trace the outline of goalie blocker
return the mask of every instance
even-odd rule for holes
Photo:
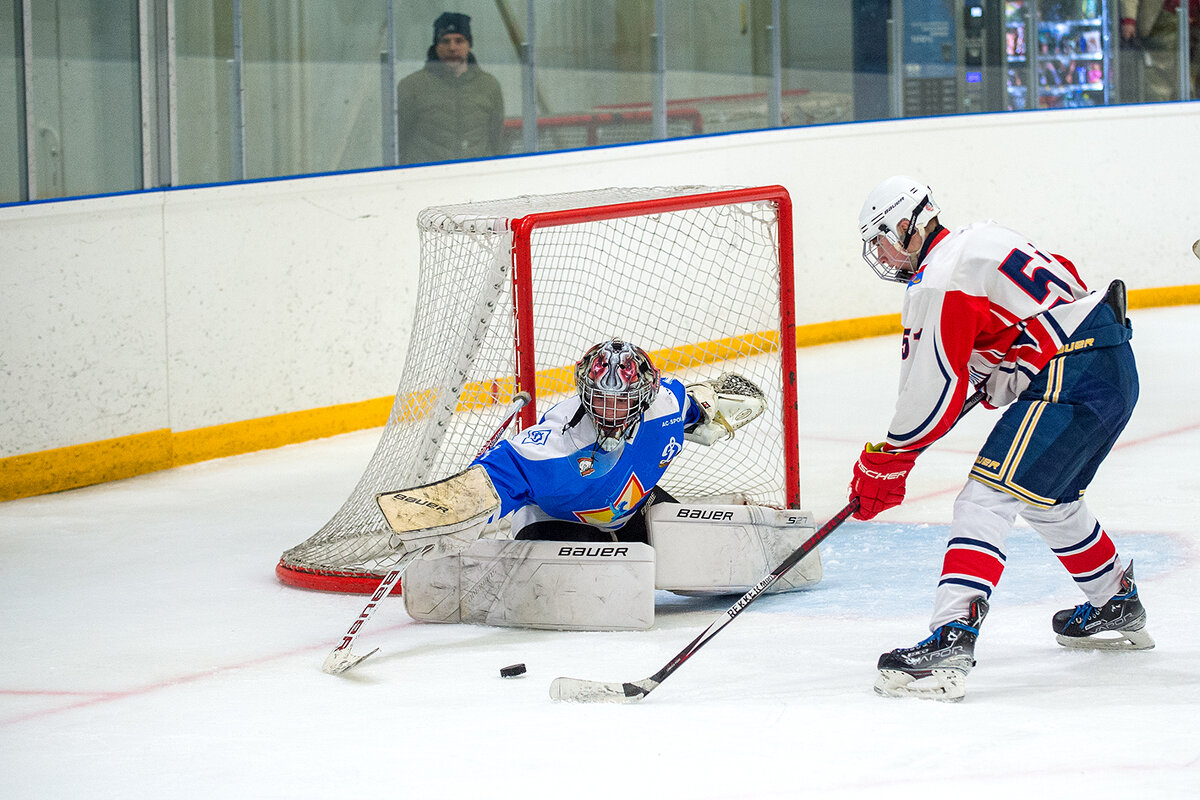
[[[387,546],[393,552],[413,555],[418,558],[437,559],[460,552],[476,540],[491,517],[500,508],[500,500],[490,478],[482,467],[475,466],[443,480],[417,487],[379,494],[376,499],[387,523],[393,532],[388,538]]]
[[[647,510],[650,543],[585,543],[480,539],[458,554],[443,559],[414,561],[405,575],[403,597],[409,615],[421,621],[452,623],[457,622],[562,630],[646,630],[653,625],[655,589],[663,589],[682,595],[743,594],[812,535],[816,528],[810,512],[748,505],[704,505],[658,503]],[[770,593],[799,590],[820,580],[822,571],[819,553],[816,549],[771,587]]]

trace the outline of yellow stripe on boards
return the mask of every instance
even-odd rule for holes
[[[384,425],[394,398],[386,397],[373,400],[285,414],[179,432],[164,429],[0,459],[0,501],[71,489],[135,476],[173,467],[296,443]]]
[[[1144,308],[1200,304],[1200,284],[1183,286],[1142,289],[1131,289],[1127,291],[1127,308]]]
[[[257,451],[384,425],[394,398],[385,397],[373,400],[290,413],[174,433],[172,437],[174,449],[174,466]]]
[[[9,457],[0,459],[0,501],[8,500],[90,485],[139,475],[173,466],[171,432],[168,428],[143,433]]]
[[[0,458],[0,501],[43,494],[116,480],[185,464],[257,451],[384,425],[395,398],[382,398],[288,413],[179,432],[163,429],[110,439]],[[796,347],[806,347],[897,334],[902,330],[899,313],[796,326]],[[714,349],[703,351],[711,343],[683,346],[672,351],[680,355],[678,363],[696,366],[730,356],[718,353],[770,352],[770,337],[761,332],[722,341]],[[1200,285],[1128,290],[1129,308],[1200,304]],[[460,399],[460,406],[472,409],[505,402],[515,390],[510,379],[468,385]],[[537,390],[569,391],[573,384],[572,364],[545,371],[537,376]]]

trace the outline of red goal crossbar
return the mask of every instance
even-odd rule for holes
[[[518,430],[533,426],[537,419],[535,381],[532,264],[532,238],[536,229],[614,219],[649,213],[667,213],[711,206],[753,202],[773,202],[777,210],[780,293],[780,352],[782,362],[783,422],[787,503],[792,508],[800,506],[796,338],[792,204],[787,190],[779,184],[651,200],[529,214],[511,221],[513,236],[512,257],[513,304],[516,321],[516,389],[528,392],[533,399],[518,415]]]

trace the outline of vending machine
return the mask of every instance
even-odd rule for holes
[[[1005,108],[1004,0],[905,0],[893,4],[893,16],[899,11],[900,24],[899,58],[902,107],[902,116],[914,116],[998,111]]]
[[[1006,74],[1009,69],[1005,51],[1005,0],[852,0],[855,118],[860,119],[999,111],[1007,108]]]
[[[1110,8],[1108,0],[1005,0],[1005,46],[1007,66],[1006,91],[1006,106],[1009,110],[1090,106],[1108,104],[1113,86],[1112,75]]]

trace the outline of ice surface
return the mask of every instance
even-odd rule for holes
[[[646,632],[568,633],[414,623],[395,599],[381,607],[355,645],[383,650],[342,677],[322,674],[320,665],[367,599],[317,593],[281,586],[272,573],[279,554],[320,527],[351,491],[376,444],[377,430],[170,470],[106,485],[0,504],[0,797],[12,798],[304,798],[376,793],[405,798],[725,798],[866,797],[897,791],[923,797],[1195,797],[1200,795],[1200,638],[1194,589],[1200,582],[1195,523],[1200,516],[1200,313],[1186,307],[1134,311],[1135,345],[1142,373],[1142,399],[1129,428],[1088,492],[1089,503],[1136,568],[1157,649],[1139,653],[1077,653],[1055,645],[1049,617],[1083,599],[1039,539],[1025,527],[1013,531],[1006,573],[994,597],[962,704],[880,699],[871,692],[877,654],[924,637],[954,495],[996,413],[979,409],[919,462],[909,484],[909,502],[870,523],[848,522],[822,545],[826,578],[808,592],[761,598],[641,703],[626,705],[554,704],[547,689],[557,675],[612,681],[636,681],[657,671],[737,598],[684,598],[660,592],[655,627]],[[804,504],[821,522],[843,506],[852,461],[865,441],[881,439],[895,397],[897,342],[884,338],[800,350]],[[522,678],[501,679],[498,668],[520,661],[529,667]]]

